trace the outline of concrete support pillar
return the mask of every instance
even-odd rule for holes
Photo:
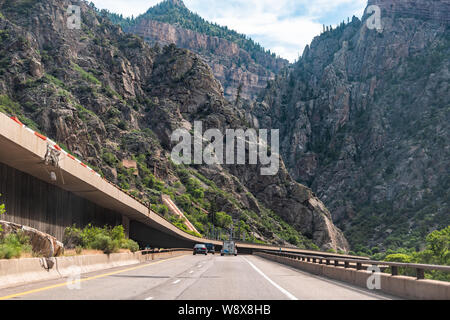
[[[122,223],[124,230],[124,232],[126,237],[129,238],[130,234],[130,219],[127,217],[123,215],[122,216]]]

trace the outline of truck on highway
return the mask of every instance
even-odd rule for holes
[[[223,243],[222,249],[221,252],[221,256],[228,255],[232,255],[237,256],[237,248],[235,242],[230,240],[225,240]]]

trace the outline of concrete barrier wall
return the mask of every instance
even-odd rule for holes
[[[450,283],[446,282],[431,280],[418,280],[412,277],[400,276],[393,276],[389,274],[380,273],[381,287],[380,291],[395,296],[407,299],[436,300],[450,300]],[[274,261],[317,275],[349,283],[367,289],[367,280],[373,274],[367,271],[352,269],[302,261],[290,258],[272,255],[264,253],[255,253],[255,255]]]
[[[37,258],[0,260],[0,289],[29,283],[39,281],[52,280],[67,277],[79,273],[83,274],[107,269],[131,265],[159,259],[165,259],[191,253],[191,251],[176,251],[172,252],[156,253],[147,255],[143,255],[139,252],[135,253],[122,253],[106,255],[83,255],[77,256],[52,258],[48,260],[44,258]],[[48,270],[49,262],[54,265]]]

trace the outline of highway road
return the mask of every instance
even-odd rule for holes
[[[80,279],[68,285],[67,279],[48,281],[17,287],[0,290],[0,299],[23,300],[183,300],[389,300],[394,298],[380,293],[355,287],[344,283],[315,276],[256,256],[246,255],[233,256],[207,255],[187,255],[170,259],[154,261],[143,264],[113,269],[82,275]]]

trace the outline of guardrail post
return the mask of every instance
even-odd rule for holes
[[[338,260],[334,260],[334,266],[337,267],[339,266],[339,264]]]
[[[357,270],[362,270],[362,265],[359,261],[357,264]]]
[[[319,264],[322,264],[322,259],[319,259]]]
[[[312,261],[311,260],[308,256],[307,261],[308,262]]]
[[[313,258],[313,263],[316,263],[316,258]]]
[[[345,261],[345,268],[349,268],[349,262]]]
[[[391,272],[392,276],[397,276],[398,274],[398,267],[396,266],[392,266],[391,268]]]
[[[326,259],[326,265],[330,265],[330,260],[328,259]]]
[[[425,279],[424,269],[419,269],[418,267],[417,272],[417,279],[420,280]]]

